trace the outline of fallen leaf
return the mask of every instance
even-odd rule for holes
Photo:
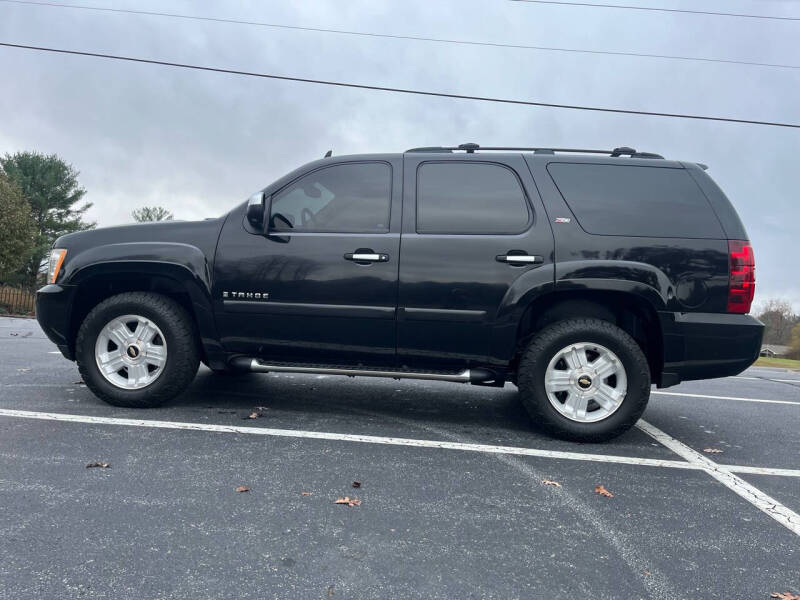
[[[703,449],[703,452],[710,453],[714,454],[723,453],[723,450],[715,448],[707,448]]]
[[[267,407],[255,407],[254,411],[250,413],[248,417],[244,417],[244,419],[255,419],[262,418],[264,415],[264,411]]]
[[[772,593],[770,597],[773,598],[777,598],[780,600],[800,600],[800,595],[789,592],[785,592],[783,593]]]
[[[643,570],[642,573],[646,576],[650,576],[651,574],[652,573],[647,570]]]
[[[247,486],[240,486],[236,487],[235,491],[240,493],[245,492],[250,492],[250,488]]]
[[[608,498],[612,498],[613,494],[606,489],[602,484],[597,484],[594,490],[595,492],[596,493]]]
[[[351,507],[356,506],[360,506],[362,501],[357,498],[350,498],[348,495],[343,498],[339,498],[334,502],[337,504],[345,504]]]
[[[540,482],[545,485],[557,487],[562,487],[560,483],[556,481],[545,479]]]
[[[301,496],[311,496],[312,494],[312,492],[301,492]]]
[[[18,368],[16,372],[23,373],[31,371],[31,368]]]
[[[352,487],[355,488],[360,488],[361,486],[361,482],[357,481],[353,481],[352,483]]]
[[[110,463],[104,462],[94,461],[96,462],[91,462],[86,465],[86,468],[109,468],[111,467]]]

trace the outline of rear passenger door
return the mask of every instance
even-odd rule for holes
[[[515,290],[540,283],[553,284],[552,233],[528,169],[521,155],[427,154],[409,154],[404,156],[403,216],[398,301],[398,364],[403,367],[418,369],[457,368],[507,359],[491,340],[498,339],[498,330],[514,327],[511,307],[517,299]]]

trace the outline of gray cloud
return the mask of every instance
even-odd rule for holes
[[[0,48],[0,153],[32,149],[59,154],[79,168],[88,199],[96,204],[90,216],[104,226],[129,221],[132,207],[160,203],[185,219],[219,215],[283,173],[332,149],[337,153],[399,151],[409,147],[475,141],[487,145],[536,145],[602,147],[629,145],[679,159],[704,162],[737,207],[756,247],[758,296],[783,295],[800,307],[800,284],[788,262],[796,237],[799,133],[793,130],[499,105],[315,86]],[[378,39],[53,8],[0,4],[0,40],[105,52],[280,74],[511,98],[797,122],[800,118],[800,71],[663,60],[569,54]],[[239,2],[213,6],[188,2],[128,2],[130,8],[378,32],[569,47],[717,57],[770,62],[797,62],[798,23],[562,7],[519,3],[449,0],[416,2],[320,2],[285,3]],[[791,15],[795,5],[778,2],[718,2],[718,9]]]

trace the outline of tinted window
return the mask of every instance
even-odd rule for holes
[[[456,162],[424,163],[418,170],[417,201],[417,231],[421,233],[465,233],[490,234],[519,233],[525,229],[529,221],[528,205],[517,177],[509,168],[494,164]]]
[[[291,184],[273,196],[270,217],[270,229],[280,231],[351,232],[388,232],[391,200],[391,169],[386,163],[351,163],[331,166],[312,172]]]
[[[613,165],[551,163],[547,169],[584,231],[596,234],[659,237],[724,238],[721,227],[707,200],[688,172],[683,169]]]

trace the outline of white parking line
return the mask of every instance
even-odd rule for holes
[[[210,432],[328,440],[429,448],[447,449],[497,454],[505,454],[559,459],[696,470],[704,470],[704,467],[690,461],[643,458],[614,455],[559,451],[517,447],[443,441],[310,431],[255,427],[182,422],[130,419],[6,409],[0,409],[0,416],[79,423],[203,431]],[[731,473],[735,472],[800,478],[800,470],[736,465],[717,465],[717,470]]]
[[[710,395],[679,392],[669,392],[653,390],[650,394],[676,396],[680,396],[698,398],[714,399],[735,401],[761,403],[779,404],[800,406],[800,401],[773,400],[769,399],[760,399],[739,397],[725,396]]]
[[[763,377],[745,376],[739,375],[732,378],[751,380],[760,381],[766,381],[786,383],[796,383],[800,384],[800,379],[797,378],[793,379],[784,379],[767,377]]]
[[[800,537],[800,515],[783,505],[773,498],[747,482],[715,462],[645,421],[639,420],[637,427],[692,464],[697,465],[712,477],[780,523],[794,533]]]
[[[794,469],[786,469],[748,466],[740,465],[721,465],[720,463],[719,468],[722,470],[735,473],[741,473],[763,475],[772,475],[794,477],[800,477],[800,470]]]
[[[148,420],[117,418],[59,413],[53,413],[7,409],[0,409],[0,416],[79,423],[203,431],[210,432],[328,440],[429,448],[447,449],[497,454],[507,454],[562,459],[696,470],[702,468],[685,461],[642,458],[612,455],[546,450],[529,448],[391,437],[256,427]]]

